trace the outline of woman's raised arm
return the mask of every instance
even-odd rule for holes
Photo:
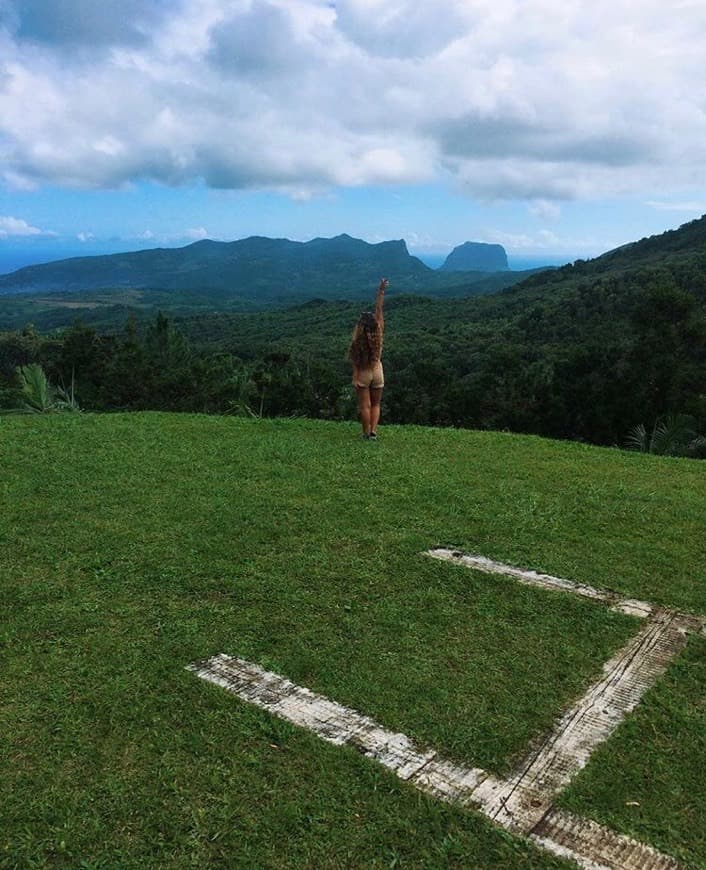
[[[384,318],[383,311],[384,293],[389,283],[388,279],[384,278],[380,281],[377,293],[375,316],[381,328],[384,328]]]

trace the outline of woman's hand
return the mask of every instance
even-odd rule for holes
[[[382,278],[380,282],[378,290],[384,292],[387,287],[388,287],[389,283],[388,279],[384,278]]]

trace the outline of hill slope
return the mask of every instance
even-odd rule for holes
[[[419,554],[431,546],[445,544],[696,613],[706,613],[706,578],[702,547],[706,534],[702,469],[697,464],[496,433],[385,426],[378,444],[360,441],[354,424],[158,414],[4,417],[0,444],[2,537],[3,671],[0,725],[8,764],[0,765],[3,800],[2,861],[12,867],[53,863],[140,867],[227,866],[234,860],[251,867],[415,866],[504,867],[556,870],[565,865],[468,812],[422,796],[349,748],[332,747],[195,679],[183,666],[221,651],[247,658],[365,713],[464,764],[500,770],[601,672],[603,660],[637,630],[633,620],[587,601],[438,563]],[[699,705],[706,687],[699,645],[690,659],[691,707],[663,707],[660,731],[648,730],[652,775],[633,781],[640,814],[622,800],[611,823],[703,867],[706,799],[701,771],[706,763]],[[672,731],[675,723],[690,765],[675,765]],[[626,739],[638,756],[643,735],[630,727]]]
[[[388,399],[394,419],[407,422],[427,422],[503,428],[609,443],[621,442],[630,428],[641,423],[652,424],[661,414],[685,412],[695,415],[703,433],[706,421],[706,224],[706,217],[676,230],[609,253],[601,257],[533,276],[507,290],[490,296],[435,301],[389,294],[386,354],[394,386]],[[316,354],[343,369],[347,335],[355,318],[355,306],[317,305],[264,315],[184,320],[179,326],[196,342],[250,355],[267,352],[267,348]]]
[[[653,427],[664,415],[690,414],[697,432],[706,435],[706,221],[702,220],[599,258],[535,276],[504,292],[460,299],[436,299],[402,295],[394,286],[388,295],[385,361],[389,384],[385,394],[385,414],[390,421],[522,431],[605,444],[624,444],[634,426]],[[355,414],[346,353],[350,333],[360,309],[359,304],[318,299],[296,307],[253,314],[209,313],[180,317],[177,324],[196,352],[190,355],[161,319],[151,322],[141,334],[125,327],[125,320],[113,321],[113,334],[101,337],[79,326],[63,337],[40,338],[30,330],[0,337],[0,404],[11,402],[15,367],[35,359],[45,365],[55,383],[77,381],[78,398],[89,408],[199,410],[221,412],[235,408],[260,408],[265,415],[301,414],[341,419]]]
[[[189,290],[212,289],[234,293],[245,291],[254,296],[296,296],[307,291],[312,282],[320,283],[324,274],[332,292],[359,290],[362,283],[370,284],[380,277],[383,263],[402,280],[412,281],[430,271],[418,259],[410,257],[403,242],[383,242],[375,246],[344,235],[331,239],[315,239],[306,243],[260,237],[253,237],[228,243],[203,240],[182,248],[147,250],[129,253],[70,259],[25,268],[0,279],[0,293],[77,291],[113,288]]]
[[[268,304],[275,300],[305,301],[311,298],[360,298],[370,293],[381,276],[387,276],[398,290],[431,292],[461,285],[456,294],[472,292],[471,285],[487,276],[484,271],[443,274],[428,267],[408,253],[404,240],[371,244],[344,234],[330,239],[317,238],[307,242],[254,237],[228,243],[203,240],[182,248],[147,250],[129,253],[69,259],[25,268],[0,278],[0,295],[72,293],[111,290],[165,290],[171,293],[206,293],[211,306],[218,299],[223,306],[232,297]],[[524,275],[508,274],[503,286],[507,286]]]

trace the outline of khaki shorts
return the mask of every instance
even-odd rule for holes
[[[384,385],[384,375],[381,361],[378,360],[366,368],[359,369],[354,374],[353,383],[354,387],[363,388],[383,389]]]

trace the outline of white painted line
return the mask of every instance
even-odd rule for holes
[[[451,772],[436,760],[436,752],[418,749],[405,735],[386,730],[369,718],[244,660],[220,654],[204,662],[187,666],[200,677],[225,688],[244,700],[293,723],[311,730],[323,739],[336,745],[350,745],[362,754],[377,761],[392,771],[404,781],[424,771],[424,775],[419,780],[419,787],[440,797],[445,792],[457,800],[463,792],[472,790],[486,774],[483,770],[454,768]]]
[[[426,551],[425,555],[443,561],[447,561],[486,573],[497,574],[514,578],[523,584],[549,590],[566,592],[611,605],[611,610],[640,618],[649,618],[658,612],[671,614],[675,620],[675,624],[681,632],[706,635],[706,617],[669,610],[650,603],[635,599],[623,598],[617,593],[549,575],[500,563],[478,555],[467,554],[455,549],[445,548],[437,548]]]
[[[427,555],[489,573],[502,574],[543,589],[559,590],[611,605],[611,609],[648,620],[643,630],[603,666],[603,676],[558,720],[550,734],[534,747],[504,781],[478,768],[466,768],[438,757],[434,751],[419,748],[403,734],[388,731],[371,719],[251,663],[223,654],[187,667],[197,675],[282,718],[310,730],[335,745],[350,745],[423,791],[445,801],[474,807],[508,830],[527,837],[553,853],[570,858],[588,870],[673,870],[679,863],[650,847],[553,807],[555,798],[586,763],[597,746],[604,742],[662,674],[674,656],[685,646],[688,632],[706,633],[706,618],[661,609],[642,601],[622,598],[616,593],[533,571],[527,571],[453,549],[439,548],[428,551]]]
[[[349,745],[368,757],[378,761],[402,779],[443,801],[475,807],[501,825],[516,833],[522,833],[544,848],[575,861],[583,868],[617,870],[670,870],[679,866],[674,860],[649,847],[613,833],[595,824],[552,809],[544,791],[545,782],[540,775],[533,782],[535,799],[529,795],[529,812],[522,815],[508,811],[508,805],[519,793],[518,784],[533,765],[506,780],[501,780],[478,768],[466,768],[440,758],[434,751],[419,748],[404,735],[386,730],[371,719],[247,661],[220,654],[206,661],[187,666],[198,676],[225,688],[244,700],[286,720],[311,730],[323,739],[337,745]],[[564,775],[557,772],[561,766],[552,762],[540,767],[548,771],[550,791]],[[632,856],[637,863],[625,863],[626,856]],[[540,800],[539,807],[532,806],[532,799]]]
[[[589,585],[500,563],[478,555],[466,554],[460,551],[446,548],[436,548],[428,551],[427,555],[437,559],[463,565],[467,567],[487,573],[498,574],[512,577],[524,584],[531,585],[546,589],[569,592],[590,599],[610,604],[614,610],[643,618],[649,617],[654,611],[654,605],[639,600],[622,598],[616,593],[596,588]]]
[[[557,855],[571,858],[585,868],[619,868],[623,870],[677,870],[680,866],[676,860],[649,846],[615,832],[590,820],[576,816],[566,811],[553,808],[530,834],[530,839]]]
[[[669,663],[685,646],[686,638],[676,615],[668,612],[658,612],[632,640],[603,666],[603,675],[572,708],[561,717],[549,735],[521,761],[500,792],[487,795],[485,811],[508,827],[527,833],[544,816],[557,796],[586,764],[594,750],[607,739],[629,712],[635,708],[644,694],[665,671]]]
[[[458,803],[468,806],[480,807],[476,796],[478,788],[482,783],[489,783],[500,787],[501,781],[479,768],[465,768],[449,761],[434,757],[429,763],[415,773],[409,781],[421,790],[439,799],[449,803]]]

